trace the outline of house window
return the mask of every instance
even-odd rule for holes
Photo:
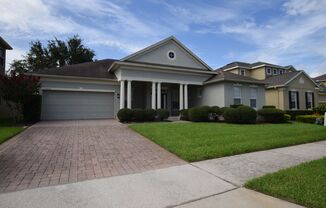
[[[267,72],[267,75],[271,75],[271,68],[269,67],[266,68]]]
[[[312,109],[314,106],[314,94],[311,92],[306,92],[306,109]]]
[[[279,73],[279,74],[283,74],[284,72],[284,70],[280,70]]]
[[[237,86],[234,86],[233,91],[234,89],[233,104],[236,105],[240,105],[241,103],[241,87]]]
[[[240,75],[245,76],[245,69],[240,69]]]
[[[273,75],[277,75],[278,74],[278,70],[274,68],[273,71]]]
[[[174,60],[176,56],[175,53],[176,52],[169,50],[171,51],[168,51],[167,55],[169,59]]]
[[[257,107],[257,88],[252,88],[254,87],[250,88],[250,107],[256,109]]]
[[[291,109],[295,109],[293,110],[299,109],[299,93],[296,91],[289,91],[289,108]]]

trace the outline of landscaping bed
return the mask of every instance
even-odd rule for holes
[[[130,125],[131,128],[173,153],[185,160],[191,162],[227,156],[256,151],[276,148],[322,140],[326,140],[326,128],[323,126],[301,123],[271,124],[240,124],[212,123],[208,122],[202,123],[152,123],[136,124]]]
[[[270,195],[280,198],[312,208],[325,208],[326,206],[325,187],[326,189],[326,158],[322,158],[324,159],[317,160],[299,165],[291,168],[285,169],[275,173],[265,175],[265,176],[254,179],[250,181],[245,184],[246,187]]]

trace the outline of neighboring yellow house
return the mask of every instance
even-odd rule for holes
[[[319,76],[314,78],[313,80],[318,84],[320,89],[318,93],[318,104],[326,104],[326,74]]]
[[[321,95],[325,95],[325,102],[326,100],[326,92],[320,92],[317,83],[313,80],[303,71],[298,71],[292,66],[283,66],[262,62],[249,63],[241,62],[233,62],[219,69],[219,70],[228,71],[236,74],[253,78],[263,80],[267,83],[265,93],[265,98],[266,102],[265,105],[273,105],[280,109],[287,110],[312,110],[312,108],[321,102]]]

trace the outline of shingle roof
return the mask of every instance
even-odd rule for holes
[[[279,75],[273,76],[271,76],[265,79],[266,83],[267,81],[268,87],[274,86],[283,85],[284,85],[290,80],[296,76],[300,73],[302,73],[302,71],[293,71],[295,72],[290,72]]]
[[[84,77],[95,78],[116,79],[115,75],[113,73],[109,73],[108,70],[112,63],[118,60],[112,59],[103,59],[105,60],[101,60],[92,62],[88,62],[60,67],[47,69],[41,71],[33,74],[51,75],[70,76]]]
[[[232,62],[223,66],[224,67],[220,67],[220,68],[216,70],[220,71],[218,70],[223,70],[228,68],[237,67],[235,66],[242,67],[251,67],[251,64],[249,63],[242,62],[236,61],[234,62]]]
[[[250,83],[261,84],[265,84],[267,83],[263,80],[260,80],[256,79],[246,76],[244,76],[229,72],[225,71],[219,71],[218,74],[211,78],[206,81],[206,83],[209,83],[223,81],[230,81],[243,82]]]
[[[313,80],[318,82],[319,81],[326,81],[326,74],[322,74],[324,75],[321,75],[317,77],[313,78]]]
[[[295,68],[291,65],[286,66],[282,66],[278,65],[265,62],[258,61],[258,62],[251,63],[241,62],[235,61],[237,62],[233,62],[226,65],[216,70],[218,71],[228,69],[234,67],[241,67],[250,68],[262,65],[267,65],[276,67],[280,68],[284,68],[288,69],[292,67],[293,68]]]

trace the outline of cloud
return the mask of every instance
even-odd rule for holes
[[[23,55],[27,53],[26,52],[24,49],[16,48],[12,49],[14,50],[7,50],[6,53],[6,69],[8,70],[10,67],[10,63],[14,60],[18,60],[22,59]]]

